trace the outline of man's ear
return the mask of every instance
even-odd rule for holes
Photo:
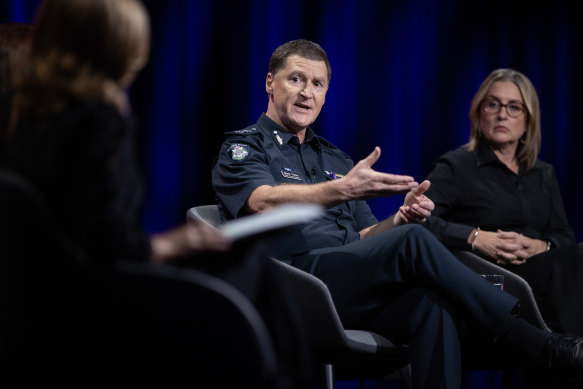
[[[266,79],[266,92],[270,95],[272,94],[273,90],[273,77],[271,73],[268,73]]]

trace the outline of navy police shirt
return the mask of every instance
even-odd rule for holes
[[[227,220],[247,214],[246,201],[254,190],[263,185],[274,186],[288,184],[312,184],[341,178],[354,166],[353,161],[344,153],[308,128],[303,144],[299,144],[299,138],[285,130],[263,113],[256,124],[237,131],[226,133],[227,140],[223,143],[212,173],[212,182],[222,215]],[[352,200],[327,209],[323,217],[299,227],[299,234],[290,234],[290,254],[299,254],[313,249],[343,245],[360,239],[359,231],[378,222],[366,202]]]

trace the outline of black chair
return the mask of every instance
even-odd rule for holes
[[[502,388],[507,389],[521,388],[525,385],[532,385],[532,381],[536,381],[544,387],[548,382],[544,381],[549,378],[539,374],[537,370],[521,364],[513,353],[502,345],[494,344],[488,340],[475,337],[465,344],[463,365],[465,371],[501,371]],[[470,251],[453,250],[453,254],[467,266],[479,274],[496,274],[504,276],[503,289],[519,299],[519,309],[517,314],[535,326],[546,331],[551,331],[545,322],[540,312],[529,284],[521,277],[494,263],[490,262]]]
[[[411,374],[406,347],[398,347],[382,336],[373,332],[353,329],[345,329],[342,324],[334,306],[332,297],[327,287],[322,281],[308,273],[288,265],[276,259],[272,259],[281,272],[297,301],[302,317],[306,321],[309,341],[313,349],[316,361],[323,365],[322,373],[324,377],[326,388],[335,388],[335,380],[359,380],[363,386],[365,380],[377,380],[393,377],[398,370],[402,387],[406,389],[411,387]],[[188,222],[202,222],[217,228],[221,223],[218,207],[214,205],[202,205],[188,209],[186,216]]]
[[[87,307],[95,302],[90,292],[93,280],[81,252],[69,242],[47,212],[42,199],[32,185],[22,177],[12,172],[2,170],[0,174],[0,310],[2,314],[0,322],[0,377],[5,387],[25,387],[32,378],[39,379],[36,383],[52,387],[62,383],[66,388],[65,375],[69,375],[71,379],[80,380],[84,369],[89,369],[90,363],[85,368],[82,363],[77,364],[86,349],[91,347],[88,342],[82,342],[86,330],[96,335],[90,339],[99,345],[100,332],[84,326],[88,323],[95,323],[95,329],[99,328],[100,315],[91,316],[93,311]]]
[[[261,317],[248,299],[232,286],[210,275],[189,269],[135,262],[118,262],[111,266],[97,267],[88,263],[81,250],[67,238],[50,214],[35,188],[24,178],[10,171],[0,170],[0,387],[13,388],[41,387],[46,388],[177,387],[211,387],[276,388],[278,383],[276,354],[269,334]]]
[[[203,205],[192,207],[187,210],[186,217],[187,222],[201,222],[215,228],[218,228],[222,222],[219,211],[218,206],[213,204]]]
[[[130,262],[120,262],[107,279],[117,301],[118,317],[124,318],[123,337],[118,342],[124,355],[121,361],[131,358],[139,362],[132,373],[124,372],[129,382],[135,385],[134,376],[147,387],[159,382],[160,387],[212,387],[263,388],[268,389],[279,388],[276,354],[273,343],[263,319],[249,300],[234,287],[220,279],[196,270]]]

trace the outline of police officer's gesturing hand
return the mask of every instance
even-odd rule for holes
[[[396,216],[395,224],[424,223],[431,214],[435,207],[434,203],[427,197],[424,194],[430,186],[430,181],[424,180],[418,187],[411,190],[406,196],[403,204],[399,209],[395,216]]]
[[[411,176],[400,175],[378,172],[372,169],[372,165],[380,158],[381,151],[378,145],[371,154],[364,159],[360,161],[341,179],[336,182],[341,193],[345,196],[344,200],[352,200],[356,199],[363,200],[379,197],[390,196],[407,192],[417,187],[418,185]]]
[[[263,212],[274,206],[291,202],[303,202],[319,204],[328,207],[350,200],[362,200],[405,193],[417,187],[418,183],[414,181],[413,177],[379,172],[372,169],[372,165],[379,159],[381,151],[378,145],[371,154],[356,164],[345,176],[340,179],[307,185],[300,184],[296,185],[290,184],[273,186],[263,185],[255,189],[249,197],[246,204],[249,211],[254,212]]]
[[[435,207],[432,201],[424,195],[430,184],[426,179],[419,186],[412,177],[392,174],[380,173],[372,170],[371,166],[379,159],[381,150],[377,146],[374,151],[367,157],[355,165],[353,169],[344,177],[347,178],[353,173],[363,180],[367,179],[373,181],[367,186],[363,184],[361,191],[369,190],[365,196],[359,198],[370,198],[382,195],[388,196],[408,191],[404,203],[396,213],[381,222],[364,229],[360,231],[360,238],[364,239],[382,232],[402,224],[413,223],[424,223]],[[380,180],[380,182],[374,180]]]

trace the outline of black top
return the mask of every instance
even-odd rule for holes
[[[458,249],[468,249],[467,238],[475,227],[490,231],[503,230],[521,233],[531,238],[551,241],[554,248],[574,243],[574,234],[567,220],[554,168],[550,164],[537,160],[533,168],[527,171],[522,165],[517,175],[504,165],[486,144],[480,143],[474,152],[470,152],[464,147],[448,152],[438,158],[427,178],[432,183],[426,194],[435,204],[435,210],[425,224],[447,247]]]
[[[246,214],[245,204],[248,198],[255,189],[263,185],[273,186],[283,184],[312,184],[337,179],[346,174],[354,165],[352,160],[344,153],[308,128],[303,144],[299,144],[299,138],[283,129],[263,113],[257,123],[242,130],[227,133],[212,174],[213,186],[224,218],[231,219]],[[289,253],[295,254],[318,248],[340,246],[360,239],[359,231],[378,222],[365,201],[348,201],[328,209],[324,216],[301,227],[298,235],[290,234],[288,240],[290,244]]]
[[[5,136],[9,122],[13,95],[11,91],[7,91],[9,92],[4,92],[0,93],[0,142],[2,142]]]
[[[26,115],[20,118],[13,137],[6,146],[6,166],[25,175],[38,189],[48,205],[53,216],[75,243],[84,248],[95,263],[110,262],[121,258],[142,260],[150,258],[150,244],[139,223],[139,218],[141,207],[142,189],[133,147],[133,130],[127,120],[113,107],[97,101],[69,101],[66,109],[48,114]]]

